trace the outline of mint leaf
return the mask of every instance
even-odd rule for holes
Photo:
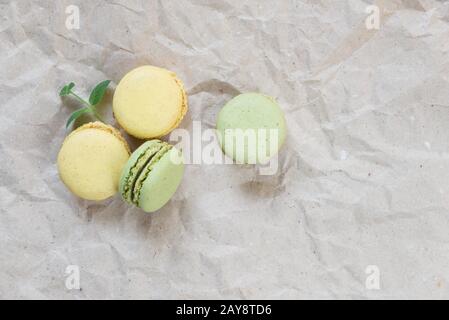
[[[70,94],[72,89],[75,87],[75,84],[72,82],[68,84],[62,88],[59,95],[62,96],[60,97],[66,96]]]
[[[66,124],[66,129],[75,121],[81,116],[84,114],[93,111],[88,107],[84,107],[72,113],[68,120]]]
[[[96,105],[102,100],[107,88],[111,81],[112,80],[105,80],[97,85],[93,90],[90,95],[89,99],[89,103],[94,106]]]
[[[62,97],[70,95],[77,99],[80,102],[86,106],[72,113],[69,118],[66,124],[66,128],[70,127],[79,117],[87,113],[91,113],[100,121],[104,122],[101,116],[98,112],[95,107],[103,98],[107,88],[111,81],[112,80],[107,80],[100,83],[95,87],[91,93],[88,101],[85,100],[72,91],[75,86],[76,85],[72,82],[66,85],[62,88],[60,92],[60,96]]]

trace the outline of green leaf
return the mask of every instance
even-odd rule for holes
[[[111,81],[112,80],[105,80],[97,85],[93,90],[90,95],[89,99],[89,103],[94,106],[98,104],[102,100],[107,88]]]
[[[72,82],[64,86],[61,90],[59,95],[62,97],[65,96],[69,95],[71,91],[75,86],[76,85]]]
[[[88,113],[92,111],[89,107],[84,107],[72,113],[68,120],[66,124],[66,129],[70,127],[69,126],[81,116],[86,113]]]

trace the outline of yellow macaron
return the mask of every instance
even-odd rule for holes
[[[121,135],[119,131],[113,127],[100,122],[93,122],[84,125],[75,130],[67,136],[58,155],[57,162],[59,174],[65,185],[76,195],[87,200],[103,200],[117,194],[121,172],[130,155],[130,150],[126,141]]]
[[[141,66],[131,71],[121,80],[116,89],[113,100],[113,109],[116,120],[129,134],[138,138],[145,139],[157,138],[166,135],[178,126],[186,113],[188,108],[187,97],[184,88],[183,83],[177,78],[176,74],[168,70],[152,66]]]

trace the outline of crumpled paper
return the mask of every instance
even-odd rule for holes
[[[60,1],[0,0],[0,93],[1,99],[0,134],[0,297],[16,299],[123,299],[194,298],[257,299],[336,298],[340,299],[393,298],[449,298],[449,221],[448,217],[449,169],[449,2],[436,0],[246,1],[214,0],[134,1]],[[189,94],[190,109],[180,128],[192,130],[192,121],[201,121],[203,129],[213,128],[220,107],[239,92],[258,91],[275,97],[285,112],[290,133],[279,157],[279,170],[272,176],[261,176],[253,166],[221,165],[188,165],[180,188],[170,203],[154,215],[127,206],[119,197],[98,203],[80,200],[70,194],[57,176],[56,157],[66,133],[65,122],[78,103],[69,99],[61,101],[57,93],[64,84],[74,80],[78,92],[84,96],[101,80],[112,79],[115,85],[131,69],[145,63],[172,69],[184,82]],[[366,28],[367,8],[374,3],[380,8],[380,30]],[[67,29],[67,6],[79,6],[80,29]],[[108,92],[102,111],[114,125],[111,110],[113,89]],[[127,137],[134,148],[141,142]],[[73,271],[78,270],[79,289]]]

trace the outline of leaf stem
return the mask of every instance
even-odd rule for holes
[[[70,90],[69,94],[70,94],[76,98],[78,100],[84,104],[87,105],[90,110],[94,115],[96,118],[102,122],[104,122],[104,121],[97,111],[95,107],[72,91]]]
[[[75,93],[74,92],[70,90],[70,92],[69,93],[79,100],[81,102],[87,105],[87,106],[91,106],[87,101],[83,99]]]
[[[102,122],[104,122],[103,118],[101,117],[94,106],[92,106],[90,107],[96,118]]]

